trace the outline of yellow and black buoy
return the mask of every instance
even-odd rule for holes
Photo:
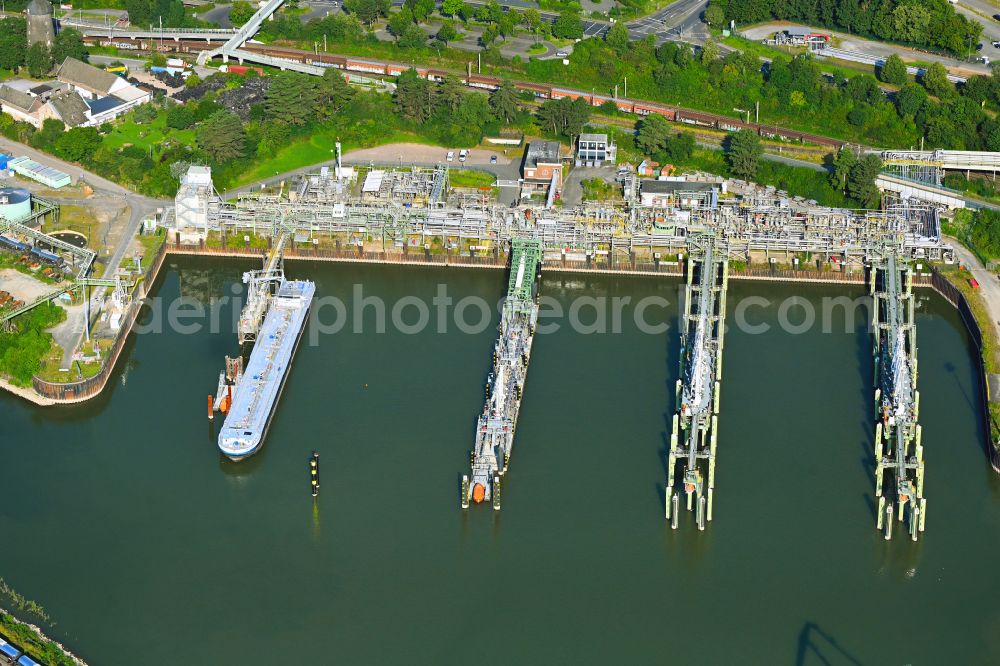
[[[318,496],[320,487],[319,482],[319,452],[313,451],[309,461],[310,471],[310,481],[311,493],[313,497]]]

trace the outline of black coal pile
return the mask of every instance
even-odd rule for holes
[[[270,79],[258,77],[253,77],[247,79],[241,87],[224,91],[218,98],[218,103],[225,108],[235,113],[245,122],[250,120],[250,108],[254,105],[264,102],[270,83]]]
[[[196,86],[179,91],[173,98],[182,102],[199,99],[208,93],[220,90],[224,88],[227,81],[225,77],[219,76],[213,76]],[[175,77],[180,79],[181,77]]]

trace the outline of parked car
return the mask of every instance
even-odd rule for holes
[[[995,48],[1000,49],[1000,40],[995,40],[992,42],[992,46]]]
[[[568,57],[569,53],[565,51],[560,51],[556,53],[557,57],[559,57],[563,58]]]
[[[459,157],[459,161],[464,163],[466,161],[468,154],[468,150],[464,149],[463,148],[460,152]]]
[[[979,43],[978,45],[977,43],[976,49],[977,51],[981,51],[984,47],[984,45],[983,43]]]
[[[995,20],[1000,21],[1000,14],[994,14],[992,18]]]
[[[490,162],[492,164],[496,164],[497,162],[497,155],[493,154],[495,155],[491,155]]]
[[[447,153],[446,160],[451,163],[454,159],[454,151],[448,151]]]

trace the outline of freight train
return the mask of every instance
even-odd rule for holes
[[[643,116],[654,114],[662,115],[670,121],[728,131],[747,129],[765,137],[829,147],[834,151],[845,145],[844,141],[772,125],[742,121],[732,117],[647,101],[612,97],[561,87],[521,81],[511,81],[518,90],[530,93],[540,99],[583,98],[596,108],[610,101],[622,112]],[[318,53],[260,44],[247,43],[242,50],[276,58],[367,75],[397,77],[411,66],[326,53]],[[491,91],[499,87],[501,78],[471,73],[459,77],[468,87]],[[114,41],[98,37],[84,37],[86,42],[122,47],[121,42],[126,41],[133,48],[145,50],[151,46],[151,40],[116,37]],[[205,41],[180,40],[168,43],[173,51],[197,53],[205,49]],[[432,81],[439,82],[452,71],[416,66],[418,75]]]

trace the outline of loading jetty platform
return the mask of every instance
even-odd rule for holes
[[[500,509],[501,481],[508,468],[538,316],[537,291],[543,247],[539,240],[515,238],[512,240],[510,274],[507,295],[503,305],[499,335],[493,350],[492,366],[485,388],[485,403],[477,422],[475,444],[471,454],[471,472],[461,478],[461,505],[463,510],[473,503],[491,502],[495,511]]]
[[[262,445],[288,375],[291,362],[305,327],[307,315],[315,292],[315,283],[304,280],[286,280],[283,271],[283,252],[286,237],[283,233],[265,260],[264,270],[245,273],[243,279],[248,286],[247,302],[241,314],[238,330],[240,344],[254,342],[253,349],[244,370],[241,355],[236,358],[226,358],[226,370],[221,374],[215,400],[209,395],[209,418],[215,409],[225,413],[226,417],[218,437],[218,445],[221,452],[233,461],[240,461],[256,453]]]
[[[919,393],[916,389],[917,369],[912,268],[902,257],[902,247],[890,244],[872,264],[870,288],[874,299],[873,317],[875,372],[875,404],[878,411],[874,442],[875,492],[878,499],[877,514],[877,528],[884,531],[886,541],[892,538],[893,518],[902,523],[905,517],[910,538],[916,542],[919,532],[924,532],[927,500],[923,497],[924,467],[921,427],[918,423]]]
[[[712,233],[689,236],[690,253],[687,262],[684,310],[681,320],[681,343],[680,378],[676,384],[676,402],[679,410],[673,415],[665,485],[665,515],[675,530],[679,526],[680,494],[686,495],[686,509],[694,512],[698,529],[704,531],[706,522],[711,520],[715,474],[720,384],[721,379],[726,291],[728,284],[728,253]],[[681,475],[676,475],[678,462],[682,465]]]

